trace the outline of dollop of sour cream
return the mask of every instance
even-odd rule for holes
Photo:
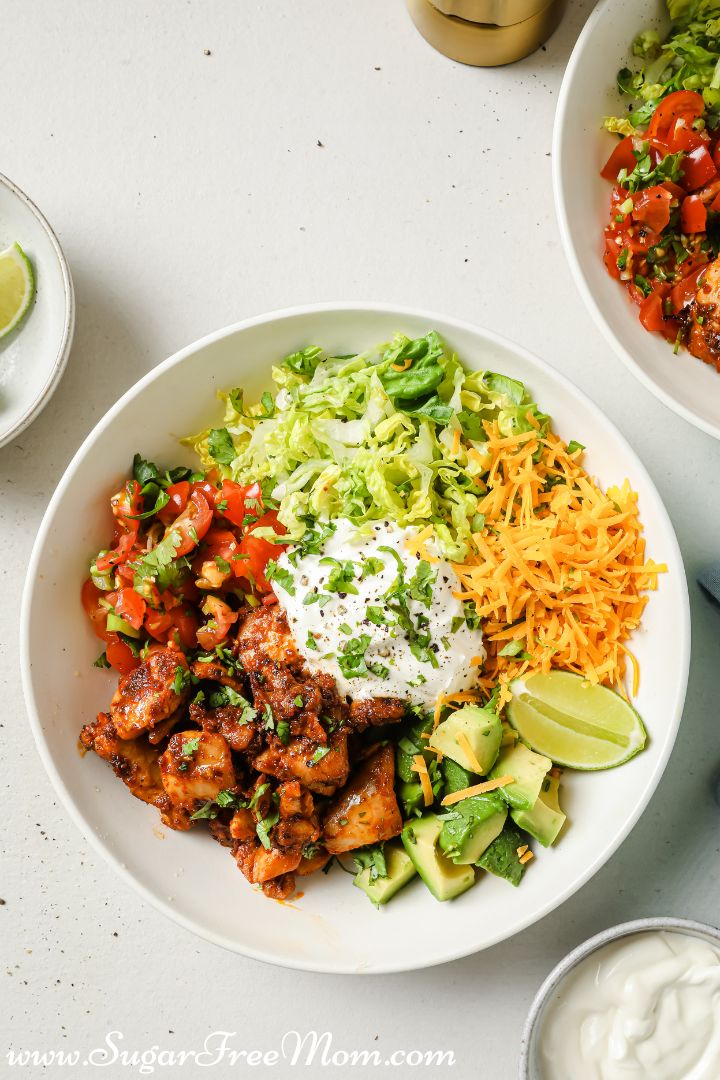
[[[335,523],[335,529],[318,553],[283,552],[272,582],[279,602],[284,610],[297,647],[311,671],[330,674],[336,681],[339,694],[353,698],[396,697],[432,708],[440,694],[459,692],[475,686],[485,653],[481,630],[466,625],[462,603],[453,594],[459,585],[450,564],[438,557],[431,540],[426,545],[427,554],[438,561],[428,562],[406,546],[418,533],[384,520],[357,527],[344,520]]]
[[[587,958],[564,980],[544,1014],[540,1036],[541,1080],[716,1080],[720,1075],[720,949],[709,942],[683,933],[647,931],[616,941]]]

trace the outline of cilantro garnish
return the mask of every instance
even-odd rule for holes
[[[295,596],[295,587],[293,577],[290,572],[279,566],[278,563],[271,559],[267,564],[264,571],[266,579],[275,581],[291,596]]]
[[[384,844],[381,844],[359,849],[353,852],[353,857],[358,869],[358,870],[369,869],[369,877],[371,882],[388,876],[386,861],[384,855]]]
[[[228,465],[236,458],[236,451],[230,434],[226,428],[211,429],[208,434],[207,447],[209,455],[218,463]]]
[[[191,676],[189,671],[181,665],[176,665],[175,674],[172,686],[173,691],[177,695],[182,695],[189,686],[191,682]]]

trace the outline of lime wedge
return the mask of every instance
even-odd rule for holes
[[[556,764],[580,770],[599,770],[615,767],[627,761],[644,747],[646,738],[645,730],[639,715],[620,695],[605,687],[588,683],[583,677],[567,672],[554,671],[516,680],[511,685],[512,699],[507,708],[507,718],[512,726],[531,749],[552,759]]]
[[[31,263],[18,243],[14,243],[0,253],[0,338],[10,333],[22,320],[29,308],[35,294],[35,279]]]

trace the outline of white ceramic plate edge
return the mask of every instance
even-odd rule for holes
[[[18,436],[34,421],[53,395],[65,370],[68,361],[73,339],[75,319],[75,300],[73,283],[68,263],[55,233],[46,218],[27,194],[4,175],[0,173],[0,184],[8,188],[28,209],[37,220],[47,235],[58,261],[62,275],[65,301],[65,312],[63,330],[60,345],[46,381],[37,397],[10,429],[0,436],[0,448],[6,445]]]
[[[590,15],[578,38],[565,71],[560,89],[553,127],[552,150],[552,169],[555,210],[564,251],[570,266],[575,284],[594,321],[617,355],[648,390],[669,408],[688,422],[715,438],[720,440],[720,427],[702,418],[678,402],[642,369],[609,326],[603,316],[583,272],[572,237],[565,208],[566,202],[562,162],[564,150],[563,138],[571,84],[587,39],[592,36],[596,25],[603,17],[609,0],[602,0]]]
[[[84,440],[69,464],[47,507],[31,553],[21,604],[20,659],[22,684],[31,727],[39,754],[56,790],[74,822],[93,847],[132,888],[154,907],[175,922],[208,941],[243,955],[279,966],[322,973],[349,974],[365,973],[342,962],[335,965],[319,963],[303,958],[301,962],[279,957],[251,947],[238,948],[236,943],[222,935],[214,933],[181,914],[135,879],[127,869],[105,846],[76,808],[71,794],[61,778],[46,747],[34,697],[30,672],[29,618],[32,589],[54,508],[61,500],[85,452],[121,409],[161,373],[203,347],[245,328],[302,314],[345,310],[389,313],[400,317],[416,317],[431,326],[438,321],[462,331],[477,333],[479,328],[468,322],[432,312],[389,304],[365,301],[324,303],[287,308],[246,319],[209,334],[177,352],[154,368],[135,384],[116,402]],[[681,647],[677,658],[680,675],[675,698],[668,710],[669,721],[665,749],[648,781],[646,793],[619,833],[603,847],[585,871],[562,891],[507,932],[501,930],[485,942],[484,948],[491,947],[537,922],[563,903],[589,880],[621,845],[643,813],[661,778],[674,745],[682,713],[689,672],[690,650],[690,610],[686,576],[675,532],[666,510],[658,494],[658,510],[663,519],[672,548],[666,554],[681,576],[683,604],[677,615],[676,630]],[[553,376],[581,399],[589,410],[614,429],[616,436],[638,473],[654,492],[655,487],[644,466],[626,440],[599,408],[565,376],[524,348],[482,327],[482,335],[495,344],[511,348],[535,365],[552,368]],[[481,950],[471,946],[428,960],[374,965],[369,974],[386,974],[419,969],[458,959]]]

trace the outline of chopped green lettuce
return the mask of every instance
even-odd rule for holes
[[[272,373],[278,391],[272,408],[270,394],[249,407],[238,389],[225,395],[224,426],[187,440],[199,453],[205,468],[218,468],[222,476],[244,483],[259,481],[279,505],[279,519],[294,543],[318,522],[343,517],[358,525],[386,517],[401,526],[432,526],[444,557],[460,561],[466,557],[482,490],[475,481],[487,472],[483,461],[484,421],[496,420],[503,435],[516,434],[536,426],[547,432],[550,419],[539,411],[522,382],[490,371],[467,372],[434,331],[414,340],[401,335],[373,350],[354,356],[332,357],[315,346],[290,354]],[[479,453],[468,455],[466,442],[458,448],[454,432],[460,430]]]
[[[659,101],[670,93],[679,90],[692,90],[702,93],[708,112],[705,120],[715,128],[720,122],[720,0],[666,0],[671,27],[664,40],[654,27],[639,33],[632,44],[632,54],[642,62],[635,71],[625,67],[618,73],[617,84],[621,93],[633,99],[634,105],[626,118],[610,117],[605,119],[604,127],[621,135],[634,134],[636,129],[647,124]]]

